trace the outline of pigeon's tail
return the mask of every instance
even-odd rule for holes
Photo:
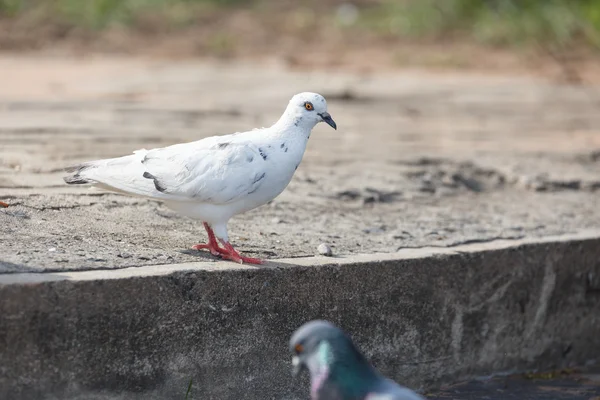
[[[88,162],[70,167],[65,170],[70,174],[63,178],[66,183],[72,185],[91,185],[95,187],[111,191],[133,195],[154,198],[165,199],[171,196],[165,195],[157,190],[152,180],[145,177],[146,171],[142,162],[147,150],[141,150],[132,155],[122,157]]]
[[[92,163],[85,163],[66,168],[65,171],[71,175],[63,177],[64,181],[68,184],[93,184],[94,182],[83,175],[82,174],[85,170],[92,167]]]

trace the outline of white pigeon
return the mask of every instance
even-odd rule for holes
[[[162,201],[168,207],[183,215],[203,222],[208,235],[208,243],[192,246],[196,250],[207,249],[214,255],[240,263],[260,264],[263,260],[241,256],[233,247],[228,238],[227,223],[231,217],[263,205],[275,198],[286,188],[302,159],[313,127],[320,122],[325,122],[337,130],[336,124],[328,112],[326,100],[320,94],[305,92],[293,96],[281,118],[271,127],[227,135],[209,137],[198,141],[149,150],[142,149],[123,157],[88,162],[66,169],[71,174],[63,179],[69,184],[89,184],[103,189]],[[218,239],[224,247],[219,246]]]

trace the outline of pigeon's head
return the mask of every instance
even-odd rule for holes
[[[290,341],[290,349],[292,353],[293,374],[296,375],[304,369],[308,369],[312,375],[318,374],[324,370],[332,370],[336,364],[346,364],[347,367],[355,367],[359,369],[365,368],[370,372],[370,367],[365,359],[357,350],[349,337],[340,329],[329,322],[320,320],[315,320],[302,325],[293,335]]]
[[[320,94],[308,92],[303,92],[292,97],[287,108],[286,113],[294,118],[294,122],[296,126],[302,125],[310,128],[314,127],[317,123],[324,122],[331,126],[332,128],[337,129],[337,125],[336,124],[327,110],[327,103],[324,97]]]

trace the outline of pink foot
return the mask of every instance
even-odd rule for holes
[[[207,244],[197,244],[191,247],[193,248],[191,249],[200,250],[208,249],[212,255],[217,256],[224,253],[228,252],[224,249],[220,248],[217,241],[213,231],[211,227],[207,223],[203,223],[208,235],[209,243]]]
[[[225,248],[219,247],[216,237],[211,227],[207,223],[203,223],[208,235],[208,244],[197,244],[191,247],[192,249],[199,250],[209,250],[212,255],[216,256],[220,255],[223,260],[230,260],[238,263],[261,264],[264,262],[257,258],[245,257],[241,256],[233,247],[229,242],[221,240],[221,242]]]
[[[225,252],[221,254],[222,259],[229,260],[242,264],[245,263],[252,264],[256,264],[258,265],[263,264],[263,260],[257,258],[245,257],[240,255],[233,247],[230,243],[225,241],[221,240],[221,242],[225,248]]]
[[[197,244],[192,246],[192,249],[197,250],[202,250],[206,249],[209,250],[212,255],[217,256],[227,251],[217,246],[214,246],[209,243],[210,244]]]

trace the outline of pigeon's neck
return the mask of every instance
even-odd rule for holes
[[[334,352],[332,348],[326,345],[319,348],[319,355],[316,361],[316,365],[311,369],[312,383],[312,391],[315,398],[321,400],[333,395],[334,394],[342,396],[339,398],[357,398],[368,391],[372,384],[377,381],[379,375],[368,363],[364,357],[355,349],[351,348],[343,352]]]
[[[314,121],[298,113],[294,113],[294,112],[290,110],[286,110],[279,120],[271,127],[277,132],[286,133],[292,133],[296,135],[300,135],[306,138],[310,136],[311,131],[316,124]]]

